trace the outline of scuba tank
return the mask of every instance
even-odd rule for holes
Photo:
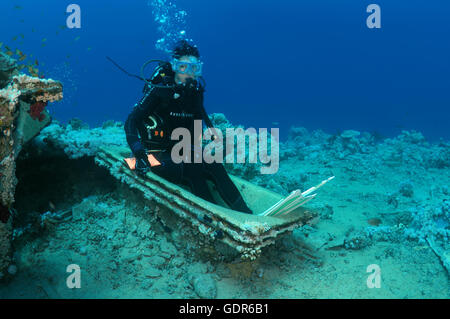
[[[143,93],[146,94],[155,87],[169,89],[174,88],[173,83],[173,78],[175,75],[169,62],[158,60],[150,60],[143,65],[141,69],[141,74],[143,75],[145,67],[150,63],[157,61],[158,64],[150,78],[146,79],[143,89]],[[146,144],[152,144],[158,148],[167,144],[167,138],[164,123],[161,117],[156,114],[151,114],[145,121],[144,125],[148,138]],[[147,145],[147,149],[153,149],[154,147]]]
[[[165,88],[172,88],[174,87],[171,81],[175,75],[173,71],[170,63],[165,61],[159,60],[151,60],[142,66],[142,74],[147,64],[151,62],[158,61],[158,65],[153,73],[151,77],[145,80],[146,83],[143,89],[143,93],[146,94],[152,87]]]

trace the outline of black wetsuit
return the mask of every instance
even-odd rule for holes
[[[171,152],[172,146],[179,142],[170,140],[172,131],[176,128],[182,127],[187,128],[191,132],[192,142],[198,137],[194,137],[194,120],[202,120],[209,127],[213,126],[203,106],[203,88],[196,83],[188,88],[182,85],[174,85],[173,76],[166,76],[160,80],[161,84],[172,85],[172,88],[147,87],[146,93],[127,118],[125,125],[125,129],[127,141],[133,153],[137,159],[146,154],[146,150],[159,149],[164,151],[152,153],[162,165],[150,167],[152,172],[176,184],[188,184],[194,194],[210,202],[215,203],[206,182],[208,178],[213,181],[223,199],[231,209],[247,213],[252,213],[243,199],[241,194],[228,175],[222,163],[194,163],[193,150],[192,152],[191,163],[174,163],[171,158]],[[155,129],[164,132],[164,136],[149,136],[148,127],[154,123],[149,116],[162,121],[162,128]]]

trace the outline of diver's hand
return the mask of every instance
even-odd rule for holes
[[[151,164],[149,163],[147,154],[145,150],[141,150],[135,154],[136,162],[135,170],[137,174],[141,176],[145,176],[148,171],[149,173],[151,166]]]

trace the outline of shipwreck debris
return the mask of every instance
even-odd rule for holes
[[[11,212],[10,208],[14,202],[14,196],[17,180],[15,173],[16,165],[15,161],[18,156],[23,145],[34,137],[52,121],[45,107],[48,102],[54,102],[62,99],[62,86],[60,82],[49,79],[43,79],[21,74],[15,60],[6,54],[0,51],[0,167],[0,274],[4,273],[10,264],[11,247],[10,243],[12,231]],[[31,104],[35,105],[39,102],[39,110],[31,108]]]

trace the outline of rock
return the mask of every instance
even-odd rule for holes
[[[277,183],[274,179],[271,179],[268,183],[267,188],[272,190],[278,193],[284,194],[285,192],[285,191],[282,187],[282,186]]]
[[[196,262],[198,263],[193,263],[189,264],[189,268],[187,272],[187,273],[192,274],[206,274],[208,271],[208,267],[206,263],[200,262]]]
[[[447,146],[438,148],[431,151],[424,155],[424,161],[425,167],[430,168],[444,169],[450,167],[450,148],[447,144]]]
[[[230,278],[232,275],[230,269],[225,264],[221,263],[219,263],[217,267],[217,268],[216,272],[220,279],[221,278]]]
[[[142,281],[141,286],[142,289],[146,290],[151,288],[153,284],[153,281],[150,279],[146,279]]]
[[[96,201],[96,197],[95,196],[91,196],[87,198],[86,198],[80,203],[72,207],[72,218],[74,221],[78,221],[86,219],[86,218],[93,209],[93,205],[94,205]]]
[[[409,197],[409,198],[413,197],[414,192],[413,190],[413,186],[411,182],[407,181],[400,184],[400,186],[399,193],[405,197]]]
[[[160,244],[160,248],[161,252],[162,252],[170,256],[172,256],[176,254],[177,252],[177,250],[174,245],[169,242],[165,241],[167,240],[162,240]]]
[[[84,246],[80,248],[79,253],[82,255],[86,255],[87,253],[87,248]]]
[[[171,261],[173,262],[171,262],[174,267],[181,267],[184,263],[184,259],[180,257],[176,257]]]
[[[341,137],[345,139],[350,139],[356,137],[360,135],[360,133],[359,131],[351,130],[344,130],[346,131],[342,132]]]
[[[359,250],[371,245],[371,239],[365,233],[361,231],[357,231],[356,233],[350,236],[345,239],[343,245],[345,249],[350,250]]]
[[[133,248],[137,247],[140,243],[139,239],[131,234],[130,232],[127,236],[126,241],[125,247],[128,248]]]
[[[216,125],[224,125],[229,123],[226,117],[223,113],[214,113],[211,115],[212,119],[211,119],[215,126]]]
[[[102,125],[102,129],[107,129],[107,128],[116,126],[116,122],[113,120],[109,120],[105,121]]]
[[[150,258],[149,263],[153,266],[158,268],[162,268],[166,263],[166,261],[163,257],[159,256],[154,256]]]
[[[150,278],[158,278],[162,276],[162,275],[161,271],[156,268],[149,266],[144,268],[144,276]]]
[[[155,251],[151,248],[149,247],[147,247],[142,250],[142,255],[146,257],[151,257],[155,255]]]
[[[332,219],[332,217],[334,213],[333,207],[327,204],[324,204],[319,207],[320,218],[323,219]]]
[[[141,256],[141,254],[137,251],[134,249],[122,249],[120,256],[120,257],[123,262],[133,262],[134,260],[138,260]]]
[[[13,73],[16,72],[17,65],[15,60],[10,57],[3,52],[0,51],[0,89],[2,89],[8,84]]]
[[[397,208],[399,204],[398,200],[397,195],[396,193],[391,193],[393,194],[388,194],[387,202],[389,205],[393,205],[395,209],[396,208]]]
[[[136,231],[138,236],[143,239],[144,239],[148,238],[151,232],[151,228],[149,224],[147,222],[141,221],[138,226]]]
[[[45,107],[48,102],[53,102],[62,99],[62,83],[52,80],[42,79],[18,73],[16,61],[0,51],[0,272],[6,272],[10,262],[11,240],[12,236],[11,207],[15,200],[14,196],[17,183],[15,161],[25,143],[33,139],[45,127],[52,121]]]
[[[212,299],[216,298],[217,294],[217,291],[216,282],[211,275],[207,274],[198,274],[192,277],[191,284],[193,285],[195,293],[201,298],[208,299]]]
[[[423,137],[422,133],[413,130],[411,131],[407,131],[403,130],[399,137],[399,138],[406,142],[406,143],[415,144],[420,144],[425,142],[426,141],[424,135]]]
[[[8,268],[8,273],[11,275],[15,275],[17,272],[17,266],[13,265],[10,265]]]
[[[441,190],[444,195],[448,196],[450,193],[447,185],[444,185]]]
[[[88,129],[90,127],[80,119],[78,118],[73,118],[69,121],[68,125],[70,125],[71,129],[74,130]]]
[[[303,127],[296,127],[292,126],[289,131],[289,139],[294,139],[297,137],[303,137],[308,136],[309,133],[307,129]]]

